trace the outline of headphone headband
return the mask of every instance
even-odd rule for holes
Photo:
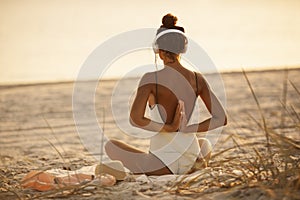
[[[188,42],[186,37],[184,33],[184,32],[181,31],[176,29],[168,29],[164,30],[157,34],[154,41],[152,45],[154,52],[154,53],[158,53],[159,52],[159,48],[157,42],[158,39],[162,36],[169,33],[178,33],[185,37],[185,44],[183,49],[178,53],[185,53],[187,49],[187,44]],[[164,49],[167,50],[169,49]],[[172,50],[171,51],[172,53]]]
[[[168,33],[173,33],[171,32],[175,33],[179,33],[183,35],[184,37],[185,35],[182,31],[175,29],[168,29],[166,30],[165,30],[156,35],[155,41],[157,41],[157,39],[164,35]]]

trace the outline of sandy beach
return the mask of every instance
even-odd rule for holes
[[[81,143],[73,118],[72,97],[74,82],[62,82],[54,83],[19,85],[6,85],[0,86],[0,172],[1,177],[0,190],[0,199],[10,199],[27,198],[37,197],[43,193],[30,190],[25,190],[21,188],[19,183],[23,176],[31,170],[35,169],[68,168],[75,169],[97,163]],[[173,186],[174,181],[166,182],[136,181],[133,177],[117,183],[114,187],[78,191],[71,194],[65,193],[41,197],[55,199],[63,197],[67,199],[215,199],[300,199],[300,193],[287,194],[279,187],[263,188],[259,180],[255,182],[250,176],[248,186],[243,178],[224,176],[230,172],[240,176],[243,170],[235,168],[231,160],[235,159],[236,163],[249,159],[255,149],[266,152],[266,145],[249,146],[238,148],[234,148],[218,155],[222,151],[232,147],[242,146],[247,143],[265,143],[267,138],[258,124],[262,122],[259,110],[243,74],[239,72],[222,74],[226,95],[226,108],[229,119],[228,124],[223,130],[214,148],[213,157],[208,168],[202,171],[212,176],[207,177],[207,182],[200,181],[198,186],[194,186],[189,190],[183,190],[176,186],[176,191]],[[299,126],[300,122],[300,97],[295,87],[300,89],[300,69],[290,69],[287,73],[283,70],[247,72],[247,76],[256,95],[266,122],[267,127],[276,133],[292,139],[296,145],[300,144]],[[110,109],[112,92],[117,80],[112,80],[102,81],[96,92],[96,112],[100,119],[103,114],[103,108],[105,108],[105,133],[107,137],[120,139],[147,152],[149,141],[142,139],[133,138],[122,133],[116,123]],[[299,149],[298,154],[289,156],[300,164]],[[137,85],[139,79],[129,79],[128,84]],[[297,177],[290,176],[287,178],[297,180]],[[121,101],[123,96],[119,96],[120,103],[127,103]],[[56,151],[50,143],[57,147]],[[63,155],[63,160],[57,151]],[[220,184],[211,184],[218,181]],[[223,163],[220,167],[219,163]]]

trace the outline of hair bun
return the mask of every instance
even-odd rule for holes
[[[167,28],[171,28],[175,26],[178,19],[177,18],[177,17],[169,13],[170,14],[165,15],[162,19],[162,25],[163,23],[162,27]]]

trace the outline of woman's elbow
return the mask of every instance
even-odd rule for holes
[[[223,125],[226,126],[227,124],[227,115],[225,115],[224,120],[224,121]]]
[[[216,125],[218,126],[216,127],[226,126],[227,124],[227,116],[225,115],[222,116],[214,117]]]
[[[139,126],[137,125],[136,120],[133,120],[135,119],[130,116],[129,121],[132,126],[137,127]]]
[[[227,124],[227,114],[224,112],[223,114],[219,116],[219,118],[221,126],[226,126]]]
[[[131,116],[130,117],[129,121],[132,126],[140,128],[143,126],[144,126],[143,121],[141,119]]]

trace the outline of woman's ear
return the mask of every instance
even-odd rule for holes
[[[160,59],[164,60],[165,55],[164,57],[164,51],[163,51],[159,49],[158,53],[160,58]]]

